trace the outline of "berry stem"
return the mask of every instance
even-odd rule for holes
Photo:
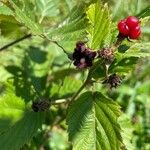
[[[73,102],[80,93],[85,87],[88,83],[91,78],[91,77],[90,70],[86,79],[82,85],[79,89],[73,96],[70,101],[70,104]]]
[[[101,63],[102,65],[103,61],[101,62],[99,59],[97,62],[96,61],[94,65],[93,63],[93,67],[91,67],[89,71],[86,79],[82,85],[79,89],[73,96],[70,100],[70,104],[69,105],[72,103],[81,92],[91,80],[92,76],[92,73],[96,70],[96,66]]]
[[[67,56],[71,61],[72,59],[72,54],[68,53],[64,48],[64,47],[60,45],[57,41],[51,40],[48,36],[44,35],[41,36],[47,39],[47,40],[55,44],[60,48],[63,50],[63,51]]]
[[[51,105],[60,105],[58,104],[66,103],[70,102],[69,99],[60,99],[52,101],[51,100]]]
[[[108,73],[109,65],[105,64],[104,63],[105,69],[106,80],[108,77]]]
[[[12,42],[11,42],[8,44],[0,48],[0,51],[2,51],[20,42],[31,37],[32,35],[33,34],[28,34],[24,36]]]
[[[56,41],[50,41],[52,42],[58,46],[58,47],[62,49],[64,53],[68,56],[69,59],[72,59],[71,54],[66,51],[63,46],[62,46]]]
[[[117,40],[114,44],[111,49],[112,49],[112,52],[116,52],[115,51],[121,44],[125,38],[126,37],[123,37],[119,34],[118,33]]]

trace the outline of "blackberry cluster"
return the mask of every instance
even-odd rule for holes
[[[107,78],[109,79],[107,79],[102,83],[105,84],[109,84],[110,88],[114,88],[112,87],[116,88],[121,82],[121,78],[117,75],[115,73],[111,75]]]
[[[103,48],[102,50],[98,51],[98,56],[105,60],[105,62],[109,64],[112,63],[112,62],[114,59],[113,51],[109,48]]]
[[[86,47],[84,42],[77,42],[76,47],[74,50],[73,57],[74,64],[77,68],[81,69],[89,67],[93,66],[92,65],[92,63],[96,55],[96,52],[94,52],[89,48]]]
[[[38,101],[34,101],[32,104],[32,110],[35,112],[43,112],[48,110],[50,106],[50,101],[46,100],[42,100]]]

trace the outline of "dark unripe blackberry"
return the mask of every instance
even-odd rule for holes
[[[107,78],[109,79],[107,79],[102,83],[105,84],[109,84],[110,88],[114,88],[112,87],[116,88],[121,82],[121,79],[118,75],[114,74],[111,75]]]
[[[76,48],[81,48],[79,47],[85,46],[85,43],[81,41],[78,41],[76,44]]]
[[[76,49],[75,47],[76,51],[79,51],[84,52],[86,48],[85,43],[80,41],[76,43]]]
[[[32,108],[34,112],[43,112],[48,110],[50,106],[50,101],[46,100],[39,100],[41,101],[36,101],[32,103]]]
[[[89,48],[87,48],[83,42],[77,42],[76,47],[74,50],[73,57],[73,59],[74,63],[73,63],[77,68],[81,69],[85,68],[93,66],[92,65],[92,63],[96,55],[96,52],[94,52]]]
[[[87,58],[93,60],[96,56],[96,52],[94,52],[90,49],[86,49],[85,54]]]
[[[114,57],[112,49],[108,48],[103,48],[102,50],[98,51],[98,56],[105,60],[106,63],[112,63],[112,62],[114,59]]]

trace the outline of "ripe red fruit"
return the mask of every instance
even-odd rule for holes
[[[129,16],[126,20],[126,24],[130,29],[134,28],[139,25],[139,22],[138,18],[137,18],[133,16]]]
[[[136,39],[140,36],[141,32],[140,26],[139,25],[135,27],[136,28],[131,29],[129,35],[130,39]]]
[[[127,25],[126,26],[126,21],[125,20],[121,20],[118,24],[118,29],[121,34],[125,36],[128,36],[129,32],[129,29]]]

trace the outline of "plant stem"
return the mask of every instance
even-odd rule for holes
[[[25,35],[25,36],[14,41],[6,45],[1,48],[0,47],[0,51],[2,51],[20,42],[26,39],[31,37],[33,35],[31,34],[27,34],[29,35]]]
[[[65,50],[63,46],[62,46],[56,41],[50,39],[47,35],[43,34],[42,36],[46,38],[46,39],[52,43],[56,44],[58,47],[62,49],[65,54],[66,54],[68,58],[72,60],[72,55]]]
[[[122,37],[120,34],[117,36],[117,40],[111,48],[113,52],[119,47],[124,40],[126,38]]]
[[[103,65],[105,65],[105,69],[106,79],[108,78],[108,73],[109,65],[105,64]]]
[[[52,105],[56,105],[69,102],[69,99],[57,99],[59,100],[52,101],[51,104]]]
[[[2,51],[20,42],[26,39],[31,37],[32,35],[33,34],[28,34],[24,36],[6,45],[0,48],[0,51]],[[49,40],[45,35],[44,37],[46,38],[51,42],[55,44],[62,49],[64,53],[68,56],[69,59],[71,59],[71,55],[62,47],[64,46],[62,46],[56,41]]]
[[[70,53],[69,53],[65,50],[63,46],[62,46],[56,41],[51,41],[50,39],[50,42],[52,42],[58,46],[58,47],[62,49],[64,53],[68,56],[69,59],[72,59]]]
[[[86,79],[82,85],[79,89],[73,96],[70,101],[70,103],[72,103],[80,93],[85,87],[89,81],[91,77],[90,76],[90,70]]]

